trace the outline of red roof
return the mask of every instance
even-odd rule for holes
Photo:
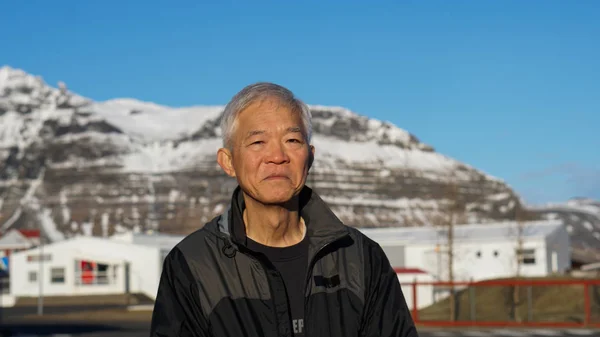
[[[427,272],[421,269],[417,268],[394,268],[394,271],[398,274],[426,274]]]
[[[18,231],[24,236],[28,238],[39,238],[40,236],[40,232],[39,230],[35,230],[19,229]]]

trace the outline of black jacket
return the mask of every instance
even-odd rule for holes
[[[292,326],[283,281],[271,264],[246,247],[245,227],[242,220],[243,200],[239,186],[234,193],[228,210],[185,238],[175,246],[165,259],[151,323],[151,336],[170,336],[259,337],[292,336]],[[304,329],[307,337],[391,336],[414,337],[418,336],[396,275],[381,247],[356,229],[343,224],[314,192],[307,187],[301,193],[301,214],[306,224],[309,243],[309,272],[306,281]]]

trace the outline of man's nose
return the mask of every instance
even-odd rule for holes
[[[281,164],[289,161],[289,157],[286,152],[284,147],[282,143],[274,142],[268,147],[267,152],[267,162],[270,163]]]

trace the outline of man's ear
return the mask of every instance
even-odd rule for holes
[[[230,150],[225,148],[220,148],[217,153],[217,161],[219,165],[223,170],[225,173],[231,177],[235,177],[236,176],[232,161],[232,154]]]
[[[309,158],[309,163],[308,165],[309,171],[312,166],[314,161],[314,157],[315,149],[313,145],[310,145]]]

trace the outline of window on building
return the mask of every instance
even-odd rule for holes
[[[77,260],[75,263],[75,284],[80,285],[107,285],[116,283],[116,273],[117,265],[112,265],[104,263],[99,263],[95,261],[83,260]]]
[[[61,267],[57,268],[51,268],[51,283],[64,283],[65,281],[65,269]]]
[[[500,254],[499,253],[496,249],[493,253],[494,257],[496,257]]]
[[[36,283],[37,281],[37,272],[35,271],[30,271],[28,274],[28,279],[30,283]]]
[[[519,260],[521,264],[534,264],[536,263],[535,254],[535,249],[517,249],[517,255]]]
[[[476,254],[476,255],[479,259],[481,256],[481,251],[477,251]]]
[[[108,265],[109,264],[99,264],[101,263],[97,264],[97,280],[98,284],[109,284]]]

